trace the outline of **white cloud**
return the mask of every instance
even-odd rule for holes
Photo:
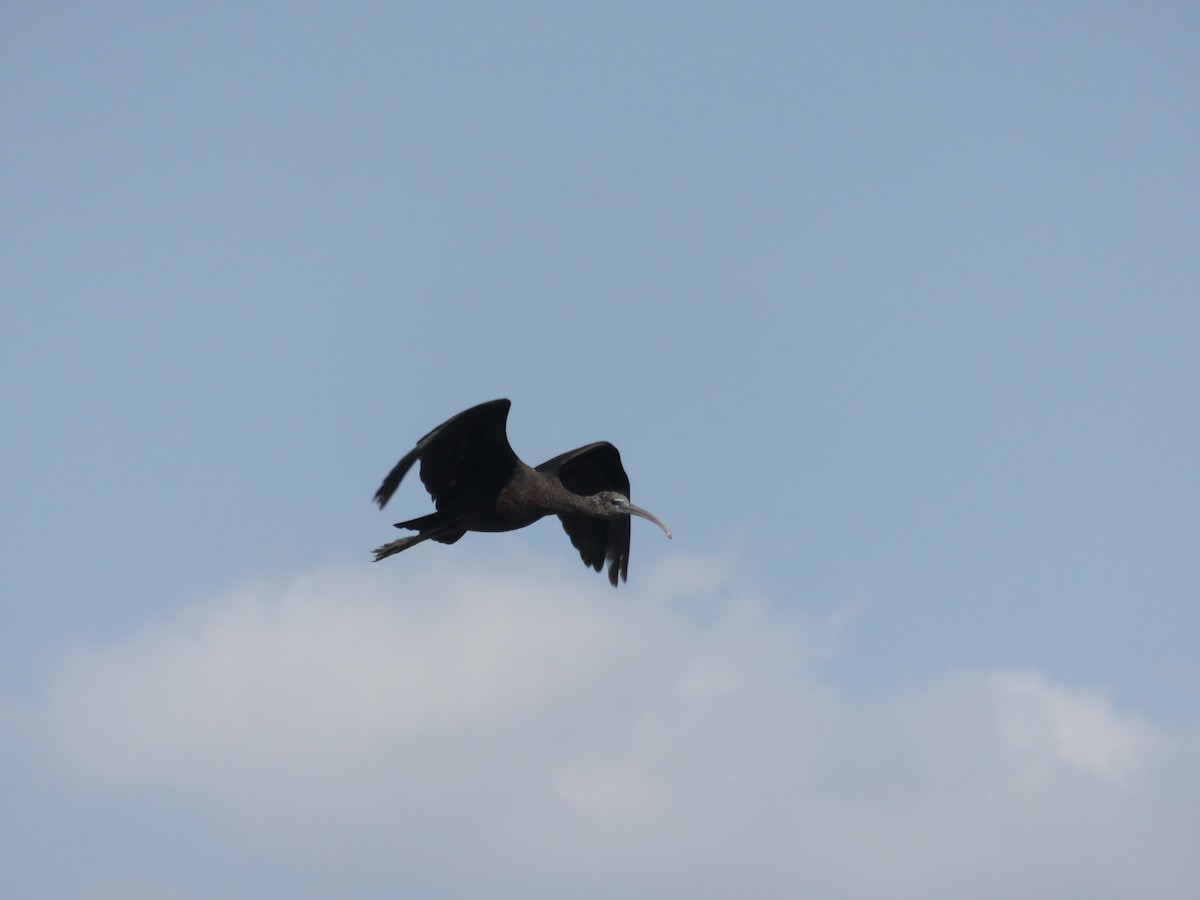
[[[968,673],[869,704],[842,696],[819,667],[836,635],[729,587],[726,564],[708,559],[646,573],[642,591],[618,590],[546,560],[495,561],[487,571],[410,565],[316,572],[285,582],[245,586],[116,644],[78,655],[60,674],[48,712],[63,757],[77,774],[123,789],[170,789],[225,816],[246,847],[303,856],[305,866],[353,866],[404,893],[404,884],[421,884],[425,894],[497,896],[1014,897],[1194,896],[1200,884],[1192,859],[1200,794],[1198,743],[1113,708],[1101,695],[1059,687],[1033,672]]]

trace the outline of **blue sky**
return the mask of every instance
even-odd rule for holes
[[[0,648],[0,861],[26,897],[363,896],[960,896],[989,883],[996,897],[1195,896],[1200,883],[1187,840],[1199,827],[1200,415],[1199,19],[1187,5],[1053,4],[295,4],[258,6],[9,4],[0,16],[2,401],[6,430]],[[635,522],[629,583],[618,592],[581,566],[556,522],[368,562],[394,520],[429,508],[419,484],[406,484],[383,515],[369,501],[381,477],[421,434],[460,408],[510,396],[510,440],[530,464],[597,438],[620,446],[638,501],[670,523],[675,540]]]

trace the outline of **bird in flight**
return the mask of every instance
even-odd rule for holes
[[[660,519],[629,501],[630,484],[616,447],[607,442],[595,442],[561,454],[534,468],[521,461],[510,447],[506,432],[506,421],[511,404],[508,399],[497,399],[462,411],[428,433],[388,472],[373,499],[383,509],[413,464],[420,459],[420,478],[437,506],[434,513],[394,524],[398,527],[417,532],[374,549],[376,562],[428,539],[448,544],[458,541],[466,531],[499,532],[520,529],[548,515],[557,515],[584,564],[600,572],[608,562],[608,579],[614,587],[627,577],[632,516],[645,518],[659,526],[670,539],[672,533]]]

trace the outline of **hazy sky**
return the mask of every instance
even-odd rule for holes
[[[1187,4],[305,3],[252,5],[12,3],[0,11],[0,400],[5,425],[0,573],[0,870],[25,898],[879,898],[1189,898],[1200,895],[1200,512],[1200,16]],[[451,548],[427,543],[375,567],[368,552],[430,503],[414,478],[382,515],[369,501],[380,479],[417,438],[457,410],[501,395],[513,399],[509,437],[530,464],[598,438],[620,446],[637,501],[663,517],[676,539],[635,521],[629,583],[617,591],[582,565],[554,519],[511,535],[471,535]]]

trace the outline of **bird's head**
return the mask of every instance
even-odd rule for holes
[[[598,503],[598,510],[605,518],[616,518],[622,516],[637,516],[647,519],[660,527],[669,539],[672,537],[671,531],[661,520],[646,510],[634,504],[624,495],[618,492],[610,491],[604,491],[594,496]]]

